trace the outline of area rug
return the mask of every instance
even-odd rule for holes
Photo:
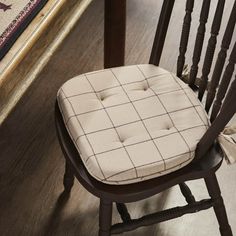
[[[16,40],[40,10],[45,4],[49,0],[0,0],[0,61],[12,46]]]

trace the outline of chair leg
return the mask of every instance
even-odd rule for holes
[[[194,197],[192,194],[191,190],[190,189],[187,185],[186,183],[180,183],[179,185],[181,192],[185,198],[186,202],[189,204],[196,202],[195,198]]]
[[[66,161],[65,166],[65,172],[63,181],[64,187],[65,192],[69,193],[70,192],[72,187],[74,183],[74,177],[73,170],[69,162],[68,164],[68,161]]]
[[[221,235],[222,236],[233,236],[231,228],[229,224],[225,207],[217,179],[215,174],[214,174],[204,179],[210,196],[214,202],[214,210],[219,224]]]
[[[131,217],[125,204],[123,203],[116,203],[117,209],[120,215],[120,216],[124,223],[125,222],[129,222],[131,219]]]
[[[101,199],[100,202],[99,222],[99,236],[109,236],[111,235],[110,232],[112,221],[112,202],[105,200]]]

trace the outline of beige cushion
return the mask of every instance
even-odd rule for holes
[[[196,145],[209,126],[207,115],[192,90],[173,74],[159,67],[151,65],[136,65],[102,70],[85,74],[76,77],[66,82],[58,92],[58,103],[68,131],[81,157],[84,164],[91,175],[98,180],[108,184],[127,184],[146,180],[175,171],[187,165],[194,157]]]

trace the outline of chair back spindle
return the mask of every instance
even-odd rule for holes
[[[187,0],[186,3],[186,10],[185,8],[186,13],[184,19],[182,30],[181,41],[180,40],[179,54],[177,64],[177,76],[180,77],[182,76],[182,72],[184,67],[185,59],[185,54],[187,50],[187,48],[189,37],[190,30],[192,18],[192,14],[194,6],[194,0]]]
[[[200,23],[198,28],[197,33],[195,44],[192,61],[192,66],[191,66],[189,82],[190,87],[194,87],[194,86],[198,71],[198,66],[200,59],[202,51],[204,39],[205,38],[206,24],[208,20],[208,18],[210,7],[211,0],[203,0],[202,9],[201,8],[200,19]]]
[[[218,3],[215,14],[211,29],[211,36],[208,42],[207,50],[206,53],[203,65],[202,74],[202,76],[200,82],[199,91],[198,96],[199,100],[202,100],[204,93],[206,89],[207,85],[209,79],[208,78],[212,65],[214,55],[217,42],[217,36],[218,36],[222,20],[223,13],[225,4],[225,0],[219,0]]]
[[[221,106],[229,85],[235,68],[236,60],[236,42],[230,56],[229,62],[226,68],[221,81],[216,98],[215,102],[214,103],[211,115],[211,121],[215,120],[219,111],[220,111]],[[236,89],[235,92],[236,94]]]
[[[236,19],[236,2],[235,0],[230,16],[229,21],[226,27],[221,46],[221,49],[219,53],[213,73],[212,77],[208,91],[207,96],[205,108],[208,113],[210,109],[213,102],[215,98],[217,88],[219,84],[220,78],[221,78],[226,59],[227,55],[227,52],[229,48],[232,38],[235,27]]]
[[[166,36],[170,20],[172,12],[174,6],[175,0],[164,0],[163,3],[160,16],[159,18],[155,36],[151,52],[151,55],[149,61],[150,64],[159,65],[160,60],[163,49]]]

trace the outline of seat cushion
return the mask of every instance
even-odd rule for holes
[[[107,184],[128,184],[146,180],[167,174],[185,166],[193,160],[197,143],[209,127],[209,121],[204,109],[190,88],[173,74],[157,66],[145,64],[113,68],[80,75],[66,82],[59,90],[57,100],[67,129],[75,145],[88,172],[96,179]]]

